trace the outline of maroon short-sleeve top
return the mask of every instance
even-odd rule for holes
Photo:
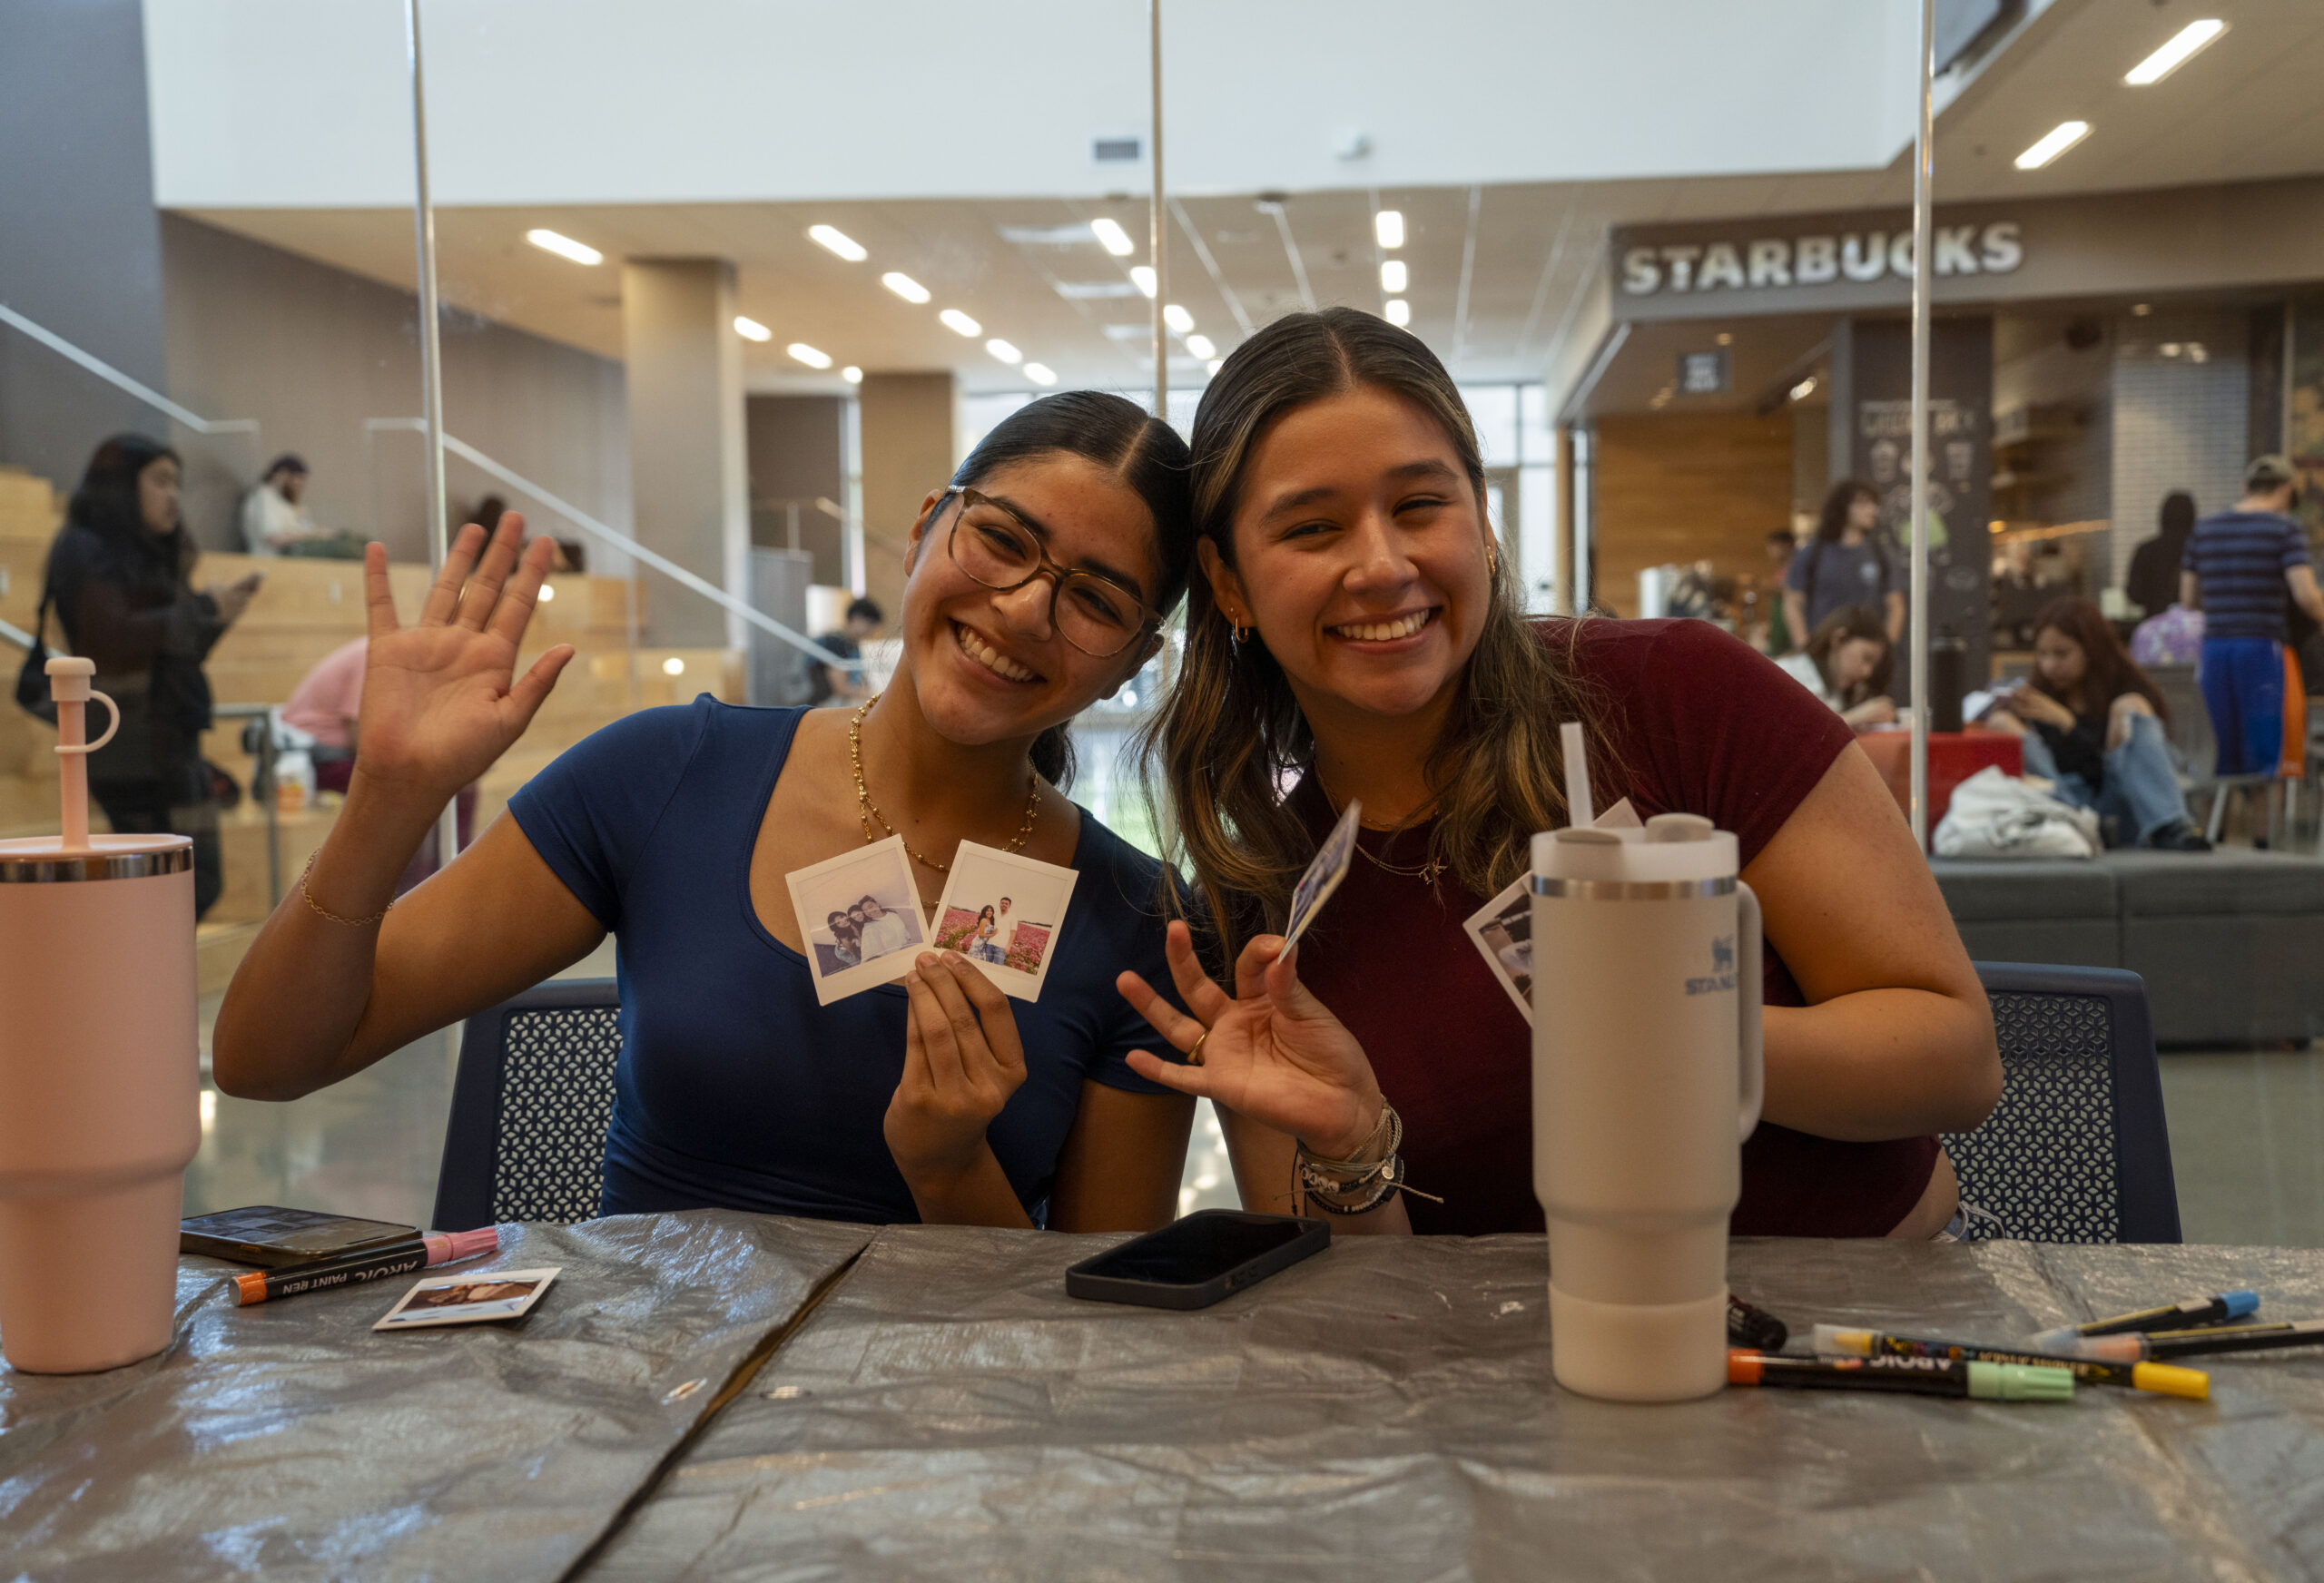
[[[1384,1093],[1405,1120],[1408,1181],[1445,1202],[1406,1197],[1418,1233],[1469,1234],[1541,1230],[1531,1165],[1531,1030],[1462,928],[1483,901],[1446,876],[1432,885],[1359,858],[1301,944],[1301,978],[1363,1043]],[[1600,810],[1628,795],[1641,818],[1674,811],[1699,814],[1736,835],[1747,867],[1852,742],[1851,730],[1826,705],[1758,653],[1706,622],[1592,620],[1541,623],[1541,634],[1594,698],[1611,768],[1592,765]],[[1743,1148],[1741,1199],[1730,1224],[1736,1234],[1884,1235],[1915,1206],[1934,1171],[1938,1143],[1927,1136],[1866,1143],[1823,1138],[1763,1121]],[[1366,832],[1364,849],[1406,870],[1423,861],[1428,831],[1424,824],[1384,839]],[[1803,1005],[1794,977],[1770,944],[1764,956],[1767,1005]],[[1333,821],[1330,806],[1311,776],[1293,792],[1292,803],[1319,839]]]

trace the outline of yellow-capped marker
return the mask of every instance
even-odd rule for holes
[[[2115,1385],[2192,1400],[2208,1400],[2209,1376],[2199,1371],[2150,1362],[2122,1362],[1887,1333],[1864,1329],[1820,1324],[1815,1327],[1813,1344],[1818,1355],[1867,1357],[1885,1355],[1930,1357],[2054,1368],[2069,1371],[2083,1383]]]

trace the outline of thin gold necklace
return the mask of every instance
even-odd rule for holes
[[[1388,862],[1362,846],[1360,837],[1363,831],[1359,828],[1357,841],[1354,843],[1355,850],[1374,865],[1387,873],[1419,880],[1433,888],[1444,870],[1443,861],[1433,857],[1418,867],[1408,867]],[[1344,811],[1326,791],[1324,797],[1335,818]],[[1390,833],[1390,839],[1402,832],[1400,829]]]
[[[851,758],[859,805],[859,814],[866,845],[878,841],[872,827],[874,820],[891,835],[901,840],[901,834],[870,800],[861,760],[861,728],[866,715],[881,696],[876,694],[864,702],[852,716],[850,730]],[[1040,779],[1036,772],[1022,826],[1005,850],[1013,853],[1021,850],[1029,841],[1038,817],[1040,795]],[[905,842],[902,849],[911,859],[936,872],[949,872],[949,865],[928,858]]]

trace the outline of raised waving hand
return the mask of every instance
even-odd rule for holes
[[[1184,922],[1168,926],[1166,951],[1174,981],[1193,1016],[1182,1014],[1134,971],[1121,972],[1116,985],[1127,1000],[1182,1054],[1198,1051],[1198,1064],[1171,1064],[1147,1051],[1133,1051],[1127,1059],[1137,1075],[1179,1092],[1209,1098],[1251,1119],[1294,1136],[1324,1157],[1345,1157],[1370,1138],[1381,1116],[1382,1097],[1369,1061],[1356,1038],[1297,980],[1295,951],[1285,959],[1279,936],[1259,936],[1246,945],[1236,965],[1236,994],[1231,998],[1203,973]]]
[[[412,627],[400,626],[393,605],[384,548],[375,542],[365,550],[365,585],[369,635],[358,732],[359,773],[378,786],[441,802],[478,778],[522,734],[576,651],[566,644],[551,648],[519,677],[514,674],[520,644],[556,548],[548,538],[524,545],[522,515],[511,511],[490,536],[475,523],[460,529]]]

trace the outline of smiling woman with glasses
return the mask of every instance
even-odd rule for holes
[[[876,1223],[920,1220],[1089,1230],[1152,1228],[1173,1216],[1192,1103],[1129,1071],[1128,1053],[1164,1042],[1114,992],[1123,964],[1164,976],[1159,869],[1064,796],[1073,771],[1066,723],[1151,659],[1189,571],[1188,453],[1177,434],[1121,398],[1079,391],[1035,400],[998,427],[922,507],[909,534],[898,671],[885,691],[852,711],[741,709],[711,700],[635,714],[590,736],[531,781],[472,849],[389,913],[394,879],[448,799],[520,735],[572,651],[554,648],[519,679],[513,664],[549,557],[512,514],[495,536],[467,527],[414,627],[398,625],[377,546],[366,565],[373,615],[357,762],[346,808],[306,880],[269,921],[237,976],[217,1022],[215,1075],[228,1093],[283,1099],[318,1089],[580,959],[611,931],[619,941],[624,1039],[601,1201],[606,1214],[715,1206]],[[1012,1003],[956,953],[898,956],[902,980],[821,1007],[783,876],[894,834],[903,838],[924,907],[939,898],[957,844],[968,840],[1080,871],[1072,911],[1038,1001]],[[859,956],[898,922],[867,897]]]

